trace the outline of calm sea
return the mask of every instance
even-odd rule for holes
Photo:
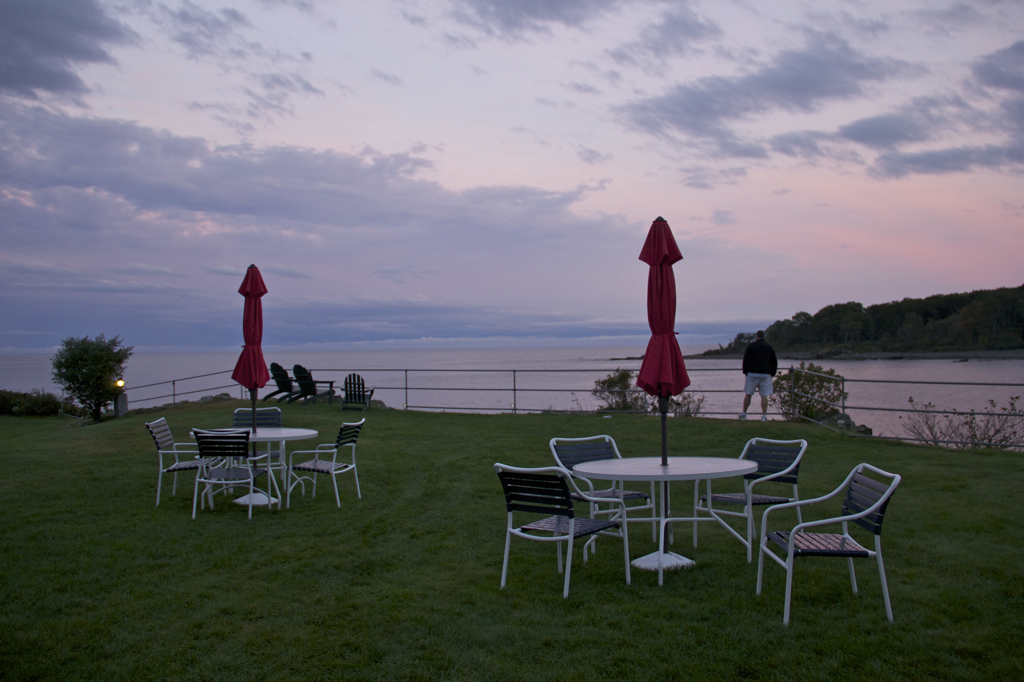
[[[643,346],[585,348],[303,352],[266,352],[266,360],[289,368],[298,363],[312,370],[316,380],[334,380],[339,388],[348,372],[359,372],[376,391],[374,397],[395,408],[492,411],[597,408],[600,404],[590,393],[596,381],[618,367],[639,369]],[[870,425],[876,434],[903,435],[898,415],[864,410],[857,407],[907,408],[910,396],[919,404],[930,402],[940,409],[985,410],[989,399],[1004,407],[1012,396],[1024,395],[1024,361],[973,359],[968,362],[934,360],[823,361],[847,379],[926,382],[937,381],[1018,384],[1014,386],[980,386],[847,382],[848,411],[858,423]],[[148,407],[220,393],[244,398],[242,389],[229,378],[238,354],[232,353],[137,353],[128,361],[126,377],[130,407]],[[693,383],[688,391],[705,397],[702,414],[733,419],[741,404],[742,377],[739,360],[689,359],[686,364]],[[61,394],[50,378],[50,357],[43,355],[0,355],[0,388],[21,391],[41,389]],[[701,353],[708,346],[683,346],[685,354]],[[272,382],[259,393],[265,395],[274,390]],[[791,364],[783,359],[780,370]]]

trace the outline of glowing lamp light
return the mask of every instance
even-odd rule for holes
[[[122,379],[118,379],[120,380],[117,380],[116,384],[119,388],[123,388],[125,384],[124,380]]]

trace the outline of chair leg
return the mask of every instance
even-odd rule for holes
[[[361,500],[361,493],[360,489],[357,469],[354,463],[354,458],[353,460],[353,469],[352,469],[354,476],[357,489],[357,498]]]
[[[511,533],[507,529],[503,563],[501,581],[500,587],[503,589],[506,583],[508,561],[509,557]]]
[[[199,487],[200,477],[198,473],[197,474],[195,484],[193,503],[192,515],[192,519],[195,520],[196,514],[196,507],[199,495]],[[203,494],[205,495],[205,489]]]
[[[161,469],[158,475],[158,482],[156,498],[156,505],[158,508],[160,501],[162,479],[163,471]]]
[[[336,500],[337,507],[340,508],[340,498],[338,489],[337,478],[337,472],[332,473],[332,479]]]
[[[567,598],[569,593],[570,578],[573,548],[573,532],[570,530],[567,547],[567,552],[564,583],[563,598]],[[562,543],[556,543],[560,547]]]
[[[626,584],[631,586],[631,574],[630,572],[631,568],[628,541],[628,531],[624,514],[622,529],[624,551]]]
[[[887,583],[879,540],[879,536],[876,536],[876,557],[878,564],[880,578],[884,601],[886,609],[886,614],[889,622],[893,622],[893,615]]]
[[[753,517],[753,504],[747,504],[744,511],[746,516],[747,526],[747,553],[748,563],[752,563],[752,550],[754,537],[756,533],[754,520]]]
[[[784,617],[783,622],[784,626],[788,626],[790,615],[790,611],[792,587],[792,581],[794,566],[794,558],[791,550],[787,559],[786,571],[787,574],[786,579],[785,601],[784,610]]]
[[[765,545],[766,539],[763,539],[759,544],[759,557],[757,578],[756,587],[756,594],[760,596],[762,588],[762,582],[764,562],[764,553],[766,550]]]
[[[556,542],[557,560],[557,565],[558,573],[562,574],[563,572],[562,547],[561,542]]]
[[[176,470],[173,475],[172,490],[172,496],[176,496],[176,488],[178,473]]]
[[[856,578],[854,562],[852,557],[848,557],[848,566],[850,577],[853,594],[858,595],[858,590]]]

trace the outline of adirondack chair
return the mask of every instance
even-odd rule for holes
[[[335,381],[314,381],[309,370],[298,364],[293,367],[293,372],[295,380],[298,385],[298,392],[287,400],[290,403],[301,398],[304,404],[309,401],[316,402],[318,398],[327,397],[329,404],[333,404],[334,390],[333,385]],[[317,389],[318,385],[326,385],[328,388],[324,391]]]
[[[277,387],[277,390],[263,397],[264,402],[274,395],[285,394],[276,400],[280,402],[286,399],[290,398],[298,392],[294,386],[292,378],[288,376],[287,372],[283,367],[276,363],[271,363],[270,368],[271,375]]]
[[[371,388],[367,392],[363,378],[357,374],[353,373],[345,377],[344,386],[344,392],[342,410],[350,407],[359,409],[364,412],[369,406],[375,389]]]

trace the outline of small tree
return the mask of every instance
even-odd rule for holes
[[[632,370],[624,368],[618,368],[604,379],[595,381],[593,396],[604,402],[604,406],[598,409],[613,411],[644,411],[648,409],[646,394],[635,387],[633,382],[634,374]]]
[[[116,381],[123,378],[125,364],[132,354],[133,347],[121,347],[122,341],[116,336],[108,340],[101,334],[93,339],[69,337],[63,340],[62,345],[52,359],[52,375],[55,382],[87,409],[95,422],[99,422],[104,408],[122,393],[122,389],[116,385]]]
[[[811,363],[801,362],[799,368],[802,372],[796,372],[792,379],[789,373],[783,373],[776,376],[773,382],[773,393],[771,400],[788,420],[799,420],[802,416],[816,420],[838,410],[837,406],[849,395],[842,390],[841,377],[833,368],[828,369]]]

